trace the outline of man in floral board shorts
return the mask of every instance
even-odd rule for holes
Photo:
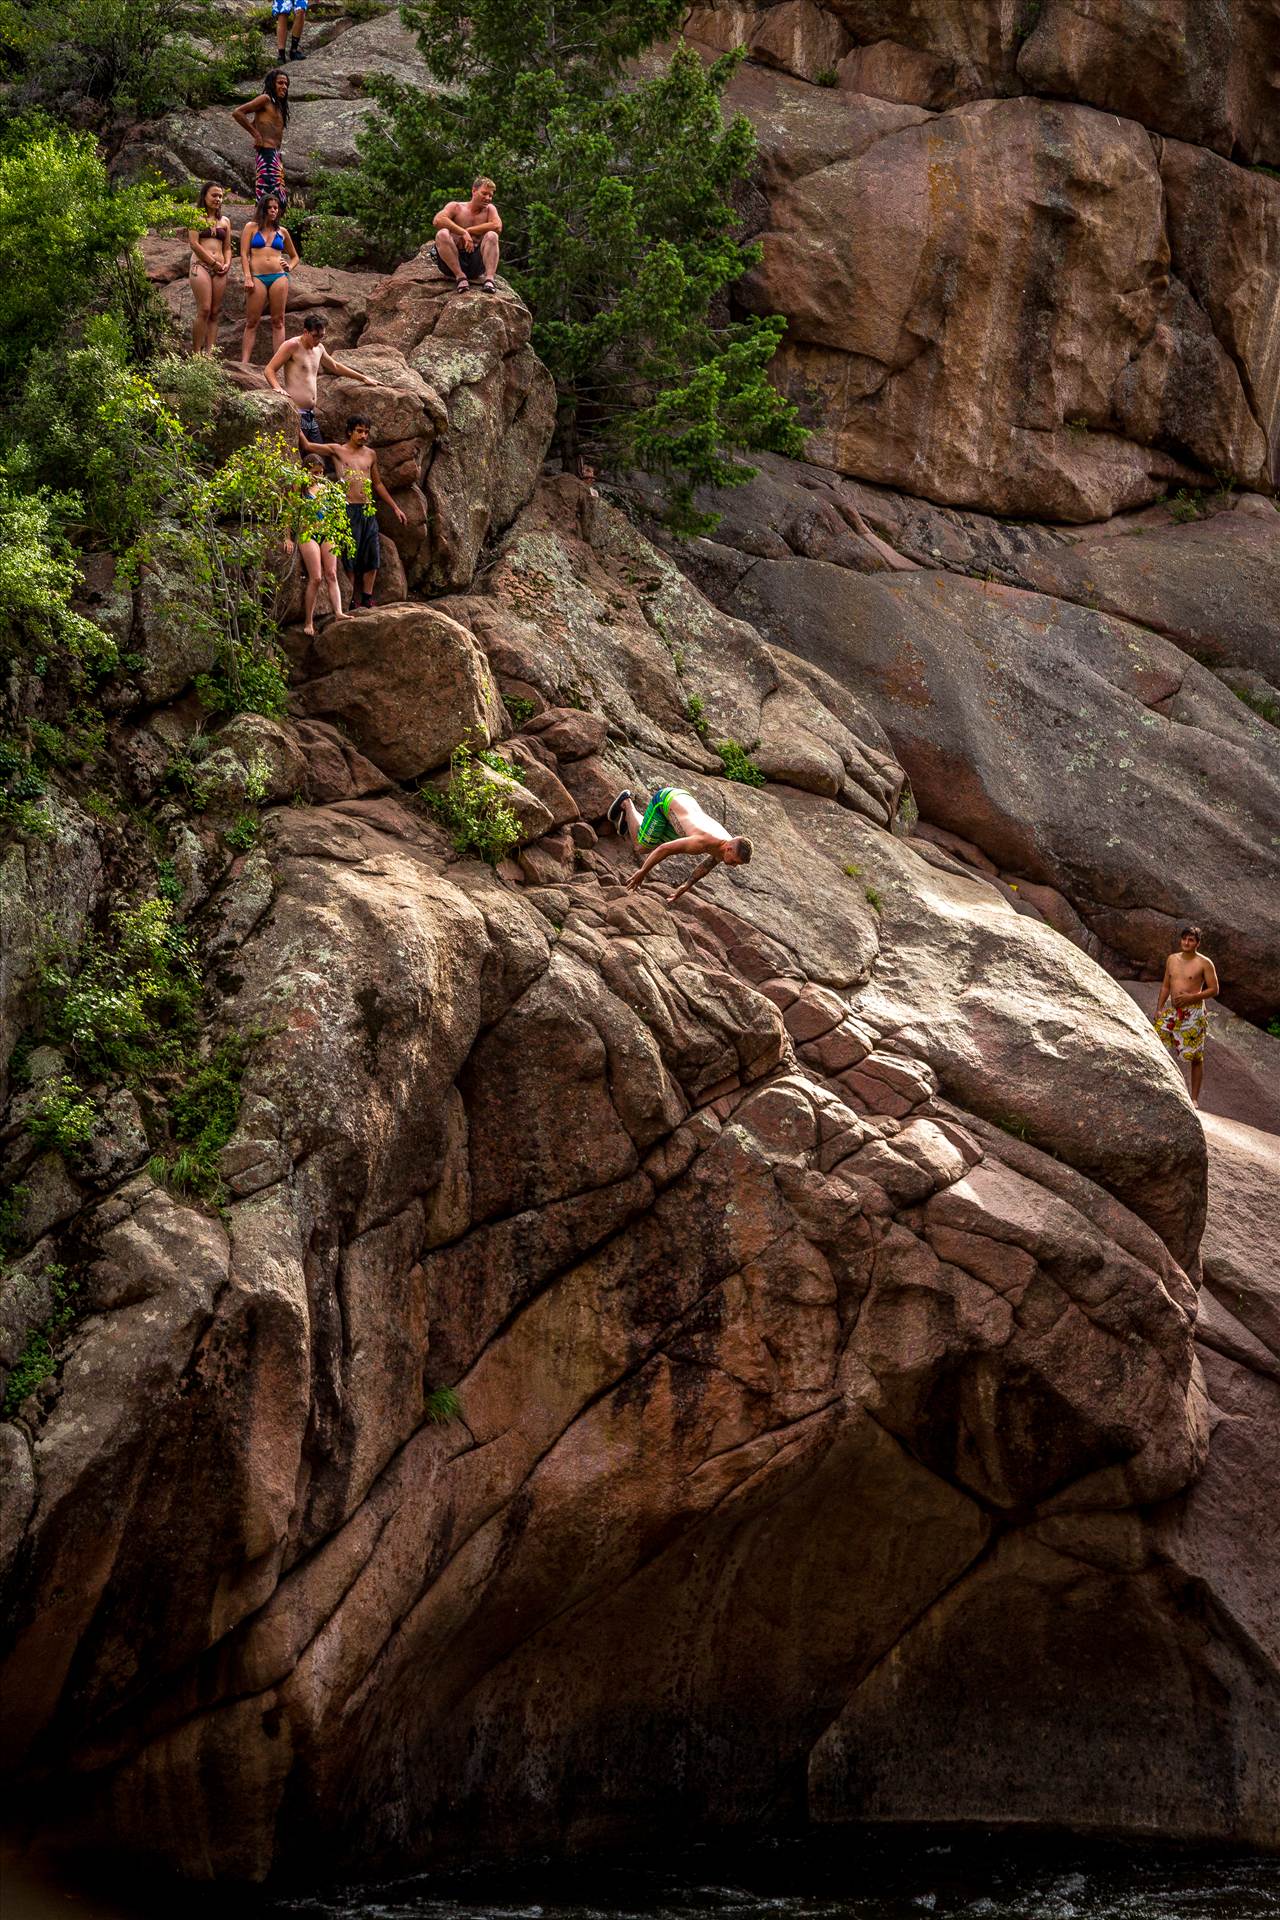
[[[1154,1020],[1160,1038],[1178,1063],[1189,1069],[1191,1104],[1198,1107],[1203,1075],[1208,1023],[1207,1002],[1219,992],[1219,982],[1213,962],[1197,950],[1202,929],[1188,924],[1179,930],[1179,950],[1167,958]]]
[[[305,57],[300,48],[300,41],[309,0],[272,0],[272,14],[276,24],[277,46],[278,54],[281,59],[297,60]],[[292,20],[292,43],[289,47],[289,36],[290,20]]]

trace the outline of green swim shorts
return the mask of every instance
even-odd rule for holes
[[[671,822],[669,811],[670,803],[673,797],[688,798],[683,790],[664,787],[654,793],[644,813],[638,833],[638,844],[641,849],[647,851],[683,836],[681,830]]]

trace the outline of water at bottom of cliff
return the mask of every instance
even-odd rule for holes
[[[107,1888],[6,1856],[2,1920],[171,1920],[180,1913],[184,1920],[924,1920],[1225,1920],[1280,1920],[1280,1858],[1254,1853],[966,1830],[848,1829],[814,1837],[710,1842],[630,1854],[418,1874],[315,1892],[251,1896],[240,1890],[149,1885],[136,1874]]]

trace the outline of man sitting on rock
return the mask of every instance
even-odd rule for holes
[[[442,273],[454,279],[456,290],[463,294],[479,278],[485,293],[494,293],[502,222],[493,201],[496,189],[493,180],[483,176],[473,182],[470,201],[451,201],[434,217],[435,239],[432,254]]]
[[[352,379],[370,387],[378,384],[370,376],[332,358],[322,345],[327,323],[324,314],[310,314],[304,319],[300,335],[285,340],[264,368],[267,382],[275,391],[283,391],[298,409],[301,447],[304,454],[313,452],[322,438],[315,411],[317,400],[317,378],[320,371]],[[276,378],[277,373],[284,375],[282,381]]]
[[[629,890],[636,890],[658,863],[674,854],[704,855],[690,877],[671,895],[671,905],[718,865],[736,866],[750,861],[753,849],[750,839],[734,835],[708,815],[690,793],[679,788],[665,787],[656,790],[642,814],[627,789],[619,793],[611,804],[606,817],[617,832],[626,831],[643,862],[626,883]]]
[[[1220,986],[1212,960],[1198,952],[1201,928],[1186,924],[1179,931],[1179,950],[1168,956],[1153,1021],[1163,1043],[1177,1061],[1189,1069],[1191,1103],[1198,1108],[1202,1082],[1208,1024],[1207,1001],[1217,995]]]
[[[307,451],[334,460],[340,480],[345,481],[348,517],[355,546],[354,554],[343,557],[343,568],[353,576],[351,607],[371,608],[381,556],[374,494],[390,508],[401,526],[408,519],[381,481],[376,454],[368,443],[372,424],[367,416],[353,415],[346,420],[347,442],[307,445]]]

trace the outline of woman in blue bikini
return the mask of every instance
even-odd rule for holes
[[[267,194],[257,204],[255,222],[247,222],[241,232],[240,245],[246,301],[245,324],[240,364],[251,364],[257,329],[265,308],[269,308],[272,333],[272,352],[277,351],[285,339],[285,317],[290,273],[300,259],[288,230],[280,226],[281,204],[277,195]]]

